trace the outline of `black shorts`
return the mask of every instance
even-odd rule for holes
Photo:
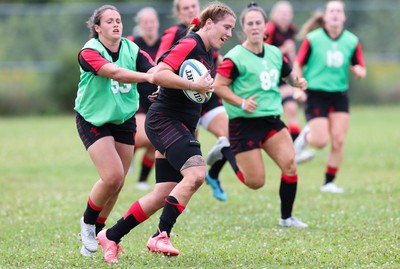
[[[212,96],[209,101],[203,104],[202,105],[202,109],[201,114],[203,117],[203,115],[217,107],[222,106],[223,106],[222,101],[214,92],[212,95]]]
[[[165,154],[168,161],[178,172],[189,158],[196,155],[202,155],[199,142],[194,135],[195,129],[189,128],[179,120],[173,118],[159,111],[149,110],[146,116],[145,127],[146,134],[153,145],[160,153]]]
[[[261,148],[263,143],[269,138],[284,128],[286,128],[286,126],[280,118],[279,116],[267,116],[269,117],[251,118],[237,118],[229,120],[229,136],[232,152],[235,154],[242,152],[251,150],[257,148]]]
[[[308,121],[314,118],[321,117],[327,117],[329,113],[334,112],[349,112],[349,100],[348,96],[347,91],[341,92],[330,92],[315,90],[307,90],[307,100],[304,107],[305,109],[305,114],[307,121]]]
[[[130,145],[134,145],[135,143],[134,137],[136,133],[136,120],[134,116],[129,119],[122,124],[118,125],[110,123],[107,123],[101,126],[95,126],[88,122],[77,112],[76,119],[76,124],[79,135],[86,149],[88,149],[92,144],[98,140],[103,137],[112,136],[116,142]]]

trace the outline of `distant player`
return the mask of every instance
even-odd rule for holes
[[[295,36],[296,32],[296,27],[293,23],[293,8],[289,1],[278,1],[273,6],[270,13],[270,20],[266,23],[265,42],[278,47],[286,58],[288,59],[290,64],[293,64],[296,54]],[[281,80],[279,84],[279,88],[282,96],[283,114],[286,120],[287,125],[293,141],[296,139],[299,134],[301,129],[300,120],[298,114],[298,108],[297,99],[301,101],[305,101],[305,94],[301,91],[297,91],[291,86]],[[305,150],[296,156],[296,162],[301,163],[312,159],[316,154],[310,150]],[[295,91],[298,96],[298,97],[295,96]]]
[[[343,158],[343,147],[349,123],[348,74],[350,70],[357,79],[363,78],[367,75],[359,39],[343,27],[346,20],[344,3],[340,1],[330,1],[326,4],[323,16],[323,26],[307,34],[298,52],[294,67],[295,73],[302,75],[304,66],[304,77],[308,80],[307,99],[305,106],[307,125],[295,141],[296,154],[300,153],[309,145],[322,150],[331,141],[330,150],[325,171],[325,181],[321,188],[321,192],[341,193],[345,191],[333,182]],[[306,26],[315,28],[311,23]],[[314,20],[318,21],[315,16]]]
[[[144,129],[144,124],[146,115],[151,103],[147,97],[157,90],[157,85],[149,83],[139,83],[137,86],[140,98],[139,107],[135,116],[137,123],[137,132],[135,138],[135,151],[140,148],[144,148],[145,151],[142,157],[141,166],[138,183],[137,183],[136,187],[141,190],[147,190],[149,187],[147,180],[155,161],[155,151],[154,147],[149,140]],[[134,35],[127,36],[128,39],[136,43],[140,49],[148,53],[154,61],[161,42],[159,35],[159,23],[157,11],[151,7],[146,7],[140,10],[139,10],[135,17],[135,20],[137,24],[134,28]],[[133,164],[130,169],[133,170]]]

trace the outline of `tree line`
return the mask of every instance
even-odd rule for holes
[[[2,39],[0,45],[0,114],[49,113],[56,113],[72,111],[79,75],[79,68],[76,57],[79,50],[88,38],[89,32],[85,23],[95,8],[101,5],[99,1],[89,1],[83,2],[54,0],[50,1],[15,0],[12,4],[0,4],[0,18],[2,25],[0,32]],[[368,78],[362,82],[353,83],[350,94],[355,102],[366,103],[379,103],[398,102],[400,98],[398,93],[400,88],[397,77],[399,70],[400,36],[394,33],[395,25],[400,25],[400,18],[397,14],[400,10],[400,4],[396,1],[380,1],[360,0],[358,1],[346,1],[347,9],[347,28],[359,36],[368,67]],[[124,25],[124,35],[130,35],[134,25],[133,17],[140,8],[148,5],[156,7],[159,13],[162,31],[177,21],[171,15],[172,1],[149,0],[145,2],[119,1],[112,2],[121,12]],[[300,27],[315,9],[322,8],[325,1],[292,1],[295,12],[294,22]],[[244,5],[242,1],[229,1],[230,6],[239,14]],[[236,35],[223,49],[227,50],[240,42]],[[275,1],[260,1],[260,5],[268,11]],[[236,32],[240,32],[240,23],[236,24]],[[208,1],[199,1],[204,5]]]

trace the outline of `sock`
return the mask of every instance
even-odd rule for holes
[[[98,217],[96,223],[95,222],[96,231],[96,235],[105,227],[105,223],[107,219],[108,218],[104,218]]]
[[[103,210],[104,206],[101,207],[97,206],[92,202],[90,196],[88,199],[87,207],[83,215],[85,224],[89,224],[93,225],[95,224],[100,213]]]
[[[297,138],[301,130],[301,129],[300,125],[296,124],[289,124],[288,127],[288,129],[293,141]]]
[[[219,178],[219,174],[227,160],[225,157],[221,160],[216,161],[210,168],[208,173],[210,177],[214,179],[218,179]]]
[[[160,232],[166,231],[165,232],[167,233],[168,237],[170,237],[170,233],[176,221],[176,220],[183,211],[186,208],[178,202],[176,198],[172,196],[168,196],[165,200],[166,202],[162,213],[160,217],[160,221],[158,227],[158,231],[152,236],[154,237],[160,234]]]
[[[114,226],[107,230],[106,235],[108,239],[113,241],[118,244],[121,240],[121,238],[127,234],[135,227],[149,218],[145,213],[140,205],[138,200],[133,203],[129,209],[125,214]]]
[[[149,159],[146,154],[144,154],[142,160],[141,170],[139,180],[139,182],[146,182],[149,174],[151,170],[154,165],[155,161],[154,159]]]
[[[279,192],[280,197],[281,201],[281,218],[284,219],[291,217],[292,213],[293,206],[297,190],[297,186],[298,176],[296,175],[291,175],[293,176],[282,174],[281,177],[281,182]]]
[[[332,167],[328,165],[327,166],[325,176],[325,184],[332,182],[333,182],[336,176],[336,174],[338,170],[338,168]]]
[[[237,177],[243,184],[244,182],[244,177],[242,173],[237,165],[235,157],[230,147],[226,147],[222,148],[221,152],[231,166]]]

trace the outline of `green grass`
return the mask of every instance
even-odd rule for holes
[[[279,204],[278,191],[280,173],[269,159],[265,158],[267,172],[266,187],[256,191],[249,190],[236,180],[230,168],[226,166],[223,171],[222,182],[228,194],[228,201],[224,203],[213,199],[209,186],[203,185],[188,205],[189,210],[180,216],[172,234],[172,242],[181,252],[180,256],[172,258],[151,254],[147,251],[146,244],[148,237],[155,232],[159,216],[159,212],[124,238],[121,244],[127,254],[121,256],[118,264],[108,265],[103,262],[101,250],[92,258],[80,257],[79,219],[84,209],[89,191],[98,176],[76,132],[73,116],[55,117],[0,118],[0,268],[400,268],[400,184],[399,166],[400,126],[398,122],[400,107],[387,107],[352,107],[351,125],[345,147],[345,159],[337,178],[338,185],[343,186],[346,192],[341,195],[322,194],[319,190],[323,177],[327,150],[321,150],[312,162],[299,166],[299,185],[294,214],[309,224],[309,229],[281,229],[277,224],[279,216]],[[135,158],[136,169],[134,174],[129,175],[119,200],[108,221],[108,225],[114,224],[125,212],[132,202],[145,193],[135,189],[140,157]],[[204,153],[212,147],[216,139],[202,129],[200,136]]]

